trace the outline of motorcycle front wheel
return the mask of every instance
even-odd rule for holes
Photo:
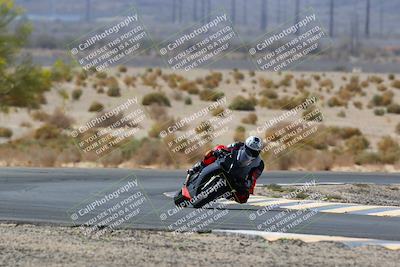
[[[226,193],[230,190],[225,186],[217,187],[218,183],[223,179],[225,178],[218,178],[220,179],[215,179],[204,187],[205,188],[202,188],[201,192],[208,192],[206,191],[214,187],[215,187],[215,190],[211,190],[205,197],[201,198],[200,198],[192,203],[193,208],[201,208],[207,204],[215,200],[220,198]]]

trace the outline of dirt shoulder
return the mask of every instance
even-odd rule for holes
[[[396,266],[400,260],[400,252],[378,247],[365,247],[349,248],[341,244],[329,242],[309,243],[292,240],[281,240],[274,242],[268,242],[261,239],[233,236],[220,236],[212,234],[194,234],[189,236],[177,235],[167,232],[126,230],[115,231],[96,240],[83,238],[78,228],[0,224],[0,266],[190,266],[231,266],[235,265],[256,266],[388,266]]]
[[[323,201],[339,202],[344,203],[354,203],[366,205],[398,206],[400,206],[400,184],[386,185],[362,184],[345,184],[343,185],[318,185],[309,187],[303,191],[300,190],[301,186],[287,186],[271,185],[257,189],[256,194],[271,197],[284,197],[297,190],[301,192],[297,195],[296,199],[307,199],[312,195],[316,193],[323,196]]]

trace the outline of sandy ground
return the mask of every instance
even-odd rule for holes
[[[322,195],[326,201],[349,203],[355,203],[367,205],[371,205],[400,206],[400,185],[396,184],[392,185],[349,184],[348,184],[343,185],[318,185],[309,187],[304,193],[303,198],[314,193],[318,193]],[[267,187],[257,188],[257,194],[271,197],[283,197],[292,191],[301,188],[297,186],[269,186]]]
[[[210,104],[210,102],[201,101],[197,95],[193,95],[180,91],[182,100],[187,96],[192,97],[193,105],[185,105],[183,101],[174,99],[174,94],[180,90],[171,89],[166,82],[159,78],[157,80],[158,90],[144,84],[139,77],[145,73],[145,68],[129,68],[127,73],[119,73],[115,67],[108,71],[109,75],[117,78],[121,89],[121,97],[109,97],[105,94],[99,94],[92,88],[95,77],[89,78],[87,86],[77,86],[74,81],[56,84],[52,90],[46,94],[47,103],[40,108],[47,113],[52,113],[55,108],[61,108],[66,111],[68,115],[75,119],[75,126],[83,125],[95,115],[88,111],[88,107],[94,100],[104,104],[107,110],[121,104],[125,100],[134,96],[138,96],[140,102],[144,95],[157,91],[163,91],[171,101],[171,107],[166,112],[175,118],[179,117],[190,116]],[[364,90],[366,96],[357,96],[352,99],[348,108],[336,107],[331,108],[322,103],[349,82],[350,78],[356,74],[351,73],[331,72],[327,73],[317,72],[290,72],[293,76],[291,85],[285,88],[281,87],[276,90],[280,97],[287,95],[294,96],[299,93],[296,86],[295,80],[306,80],[311,82],[310,87],[305,87],[309,92],[319,94],[326,99],[317,104],[324,116],[324,123],[329,126],[350,127],[355,127],[360,129],[370,141],[373,147],[378,140],[383,136],[390,134],[399,141],[399,136],[394,133],[395,127],[398,122],[398,114],[387,114],[383,117],[373,115],[373,109],[368,109],[366,105],[374,94],[383,93],[378,91],[375,84],[371,82]],[[251,95],[259,97],[259,93],[262,89],[259,83],[252,83],[261,79],[268,79],[278,83],[282,80],[287,73],[265,72],[256,72],[254,77],[250,76],[248,71],[244,70],[239,71],[246,76],[237,83],[233,80],[232,70],[219,70],[223,75],[223,80],[215,91],[224,92],[227,99],[228,106],[234,97],[241,95],[247,97]],[[23,136],[42,124],[32,119],[31,115],[26,109],[14,108],[8,114],[0,115],[0,126],[6,126],[14,132],[12,140]],[[259,118],[256,125],[241,124],[241,119],[247,116],[249,112],[243,111],[233,111],[234,120],[229,126],[229,133],[215,140],[224,143],[231,143],[234,130],[240,125],[245,126],[247,131],[252,131],[261,126],[267,121],[283,114],[285,110],[268,109],[257,106],[255,112]],[[163,69],[163,74],[175,73],[183,76],[190,81],[194,81],[198,78],[203,78],[212,71],[200,69],[189,71],[174,71]],[[383,82],[394,95],[393,102],[400,103],[400,91],[390,87],[390,82],[386,75],[379,74],[359,73],[358,76],[361,83],[373,75],[381,77]],[[76,102],[71,99],[65,100],[60,96],[60,90],[64,90],[69,94],[76,88],[84,89],[82,97]],[[334,88],[329,93],[325,90],[319,91],[320,85],[312,76],[317,74],[321,75],[321,80],[330,79],[334,82]],[[122,80],[127,76],[134,76],[138,77],[134,87],[127,87]],[[363,109],[359,110],[353,106],[352,101],[359,101],[363,103]],[[154,122],[149,120],[142,123],[143,129],[149,129]],[[336,116],[340,110],[346,112],[345,118]],[[31,128],[21,127],[21,123],[31,123]],[[146,131],[136,134],[139,138],[146,135]],[[196,120],[193,126],[198,125],[202,120]],[[0,138],[0,143],[8,140]]]
[[[83,238],[77,228],[23,225],[12,225],[0,224],[0,266],[242,266],[386,266],[398,266],[400,259],[400,252],[378,247],[364,247],[350,248],[338,243],[327,242],[309,243],[293,240],[281,240],[274,242],[267,242],[259,238],[253,238],[230,236],[219,236],[212,234],[194,234],[187,237],[166,232],[161,232],[122,230],[111,233],[96,240]]]

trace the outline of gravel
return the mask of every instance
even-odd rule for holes
[[[398,206],[400,206],[400,184],[388,185],[358,184],[345,184],[343,185],[317,185],[309,187],[301,194],[300,199],[303,198],[307,199],[308,196],[318,193],[323,196],[322,200],[326,201],[346,203],[353,203],[367,205]],[[292,191],[300,189],[300,186],[279,186],[273,185],[268,187],[257,188],[256,194],[271,197],[285,197]]]
[[[307,243],[296,240],[282,240],[271,242],[258,238],[235,236],[224,236],[209,234],[178,235],[168,232],[133,230],[120,230],[109,233],[98,239],[88,239],[81,234],[78,228],[24,225],[0,224],[0,266],[237,266],[325,266],[397,266],[400,261],[400,252],[374,246],[351,248],[339,243],[329,242]]]

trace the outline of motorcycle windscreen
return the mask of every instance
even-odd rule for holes
[[[237,160],[238,163],[240,167],[242,167],[249,166],[255,158],[251,154],[246,152],[245,148],[243,147],[238,151]]]

